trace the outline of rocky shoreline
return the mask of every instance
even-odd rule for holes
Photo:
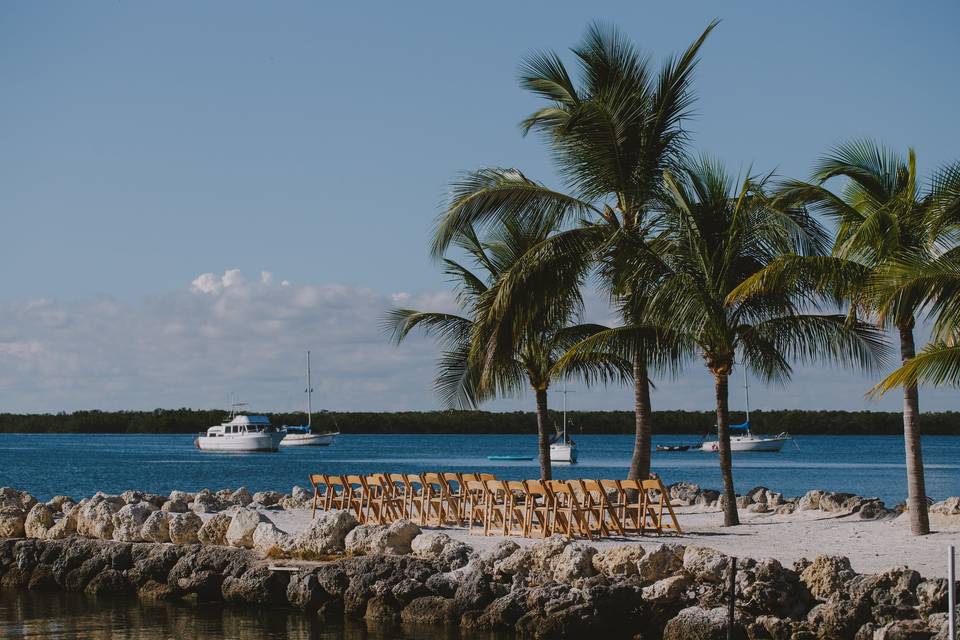
[[[115,497],[102,494],[77,502],[63,496],[41,504],[24,491],[0,490],[0,588],[84,592],[92,595],[127,594],[143,598],[295,608],[334,623],[346,616],[385,626],[456,625],[465,636],[506,630],[522,638],[576,638],[595,633],[624,638],[726,638],[730,557],[710,547],[678,544],[682,537],[649,548],[629,543],[601,548],[555,536],[524,548],[508,538],[481,552],[441,531],[425,531],[405,520],[389,526],[361,525],[346,511],[321,512],[299,535],[288,535],[262,516],[261,509],[301,510],[310,496],[297,488],[288,495],[266,492],[250,495],[246,490],[153,495],[130,491]],[[850,638],[868,640],[908,638],[946,640],[946,580],[925,578],[905,566],[874,574],[857,574],[844,556],[821,556],[786,566],[771,558],[737,560],[735,638]],[[891,515],[879,501],[817,491],[792,501],[765,489],[750,492],[745,508],[844,509],[865,519]],[[674,500],[709,500],[713,495],[690,485],[673,485]],[[960,513],[960,499],[937,503],[940,510]]]

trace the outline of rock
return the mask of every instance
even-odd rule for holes
[[[720,493],[715,490],[705,489],[707,490],[702,490],[698,498],[698,504],[705,505],[703,506],[711,507],[717,504],[720,498]]]
[[[392,597],[379,595],[371,598],[367,602],[364,618],[367,622],[379,625],[391,626],[396,624],[400,619],[400,611],[398,605]]]
[[[132,490],[128,490],[121,493],[119,497],[126,504],[132,504],[144,501],[145,499],[144,494],[141,492]]]
[[[801,619],[815,603],[807,587],[801,582],[796,572],[785,569],[776,559],[765,559],[757,560],[746,558],[738,561],[737,584],[738,597],[736,602],[741,611],[754,615],[771,614],[779,618]]]
[[[593,565],[596,571],[609,577],[639,575],[638,565],[645,555],[645,551],[640,544],[624,545],[611,548],[596,554],[593,558]]]
[[[927,640],[934,635],[934,631],[930,629],[925,621],[917,619],[911,619],[909,620],[899,620],[888,623],[873,631],[872,640]]]
[[[390,524],[387,528],[376,537],[372,548],[377,553],[388,555],[403,555],[411,553],[413,540],[421,534],[421,530],[417,525],[406,519],[399,519]],[[446,550],[449,544],[444,549]]]
[[[387,529],[387,525],[375,524],[363,524],[355,527],[347,533],[344,542],[344,547],[347,554],[356,556],[365,555],[371,552],[372,540],[378,535]]]
[[[427,596],[414,599],[401,611],[401,621],[405,624],[427,626],[432,626],[456,623],[458,616],[456,605],[453,600],[435,596]]]
[[[197,493],[194,497],[190,505],[190,509],[196,513],[212,513],[221,510],[222,506],[218,497],[204,489]]]
[[[194,494],[182,491],[176,490],[172,490],[168,497],[169,501],[178,501],[183,502],[188,504],[192,502],[194,498]]]
[[[191,511],[182,513],[178,513],[171,518],[169,522],[169,533],[170,541],[176,544],[195,544],[200,541],[199,537],[199,533],[204,525],[203,520],[195,513]],[[210,519],[211,521],[217,518],[219,514]],[[224,542],[226,532],[224,530]]]
[[[692,584],[691,580],[688,575],[681,574],[674,576],[668,577],[653,583],[653,584],[643,588],[642,592],[643,600],[652,604],[659,604],[675,602],[683,600],[687,590]]]
[[[228,499],[231,504],[233,504],[245,507],[249,505],[253,500],[253,498],[245,486],[239,488],[230,494]]]
[[[814,597],[823,600],[828,599],[833,594],[840,591],[856,574],[852,569],[848,558],[841,556],[830,556],[820,555],[802,572],[800,578]]]
[[[800,498],[797,504],[797,509],[802,511],[805,510],[819,510],[821,498],[825,492],[818,490],[812,490],[807,492],[804,496]]]
[[[46,539],[51,540],[56,540],[63,539],[75,534],[77,531],[75,511],[70,513],[59,520],[55,522],[53,526],[46,532]]]
[[[685,547],[678,544],[667,543],[659,545],[646,554],[638,563],[637,567],[640,576],[644,583],[652,583],[670,576],[683,568],[683,563],[685,552]]]
[[[497,542],[496,546],[482,553],[480,557],[483,562],[492,566],[498,562],[507,558],[517,551],[520,547],[517,543],[508,539]],[[413,540],[413,550],[415,554],[417,549],[416,543],[423,536],[419,536]],[[432,534],[422,534],[425,535],[434,535]]]
[[[768,490],[766,494],[767,498],[767,504],[772,507],[777,507],[782,505],[785,503],[784,498],[782,493],[774,492]]]
[[[223,546],[227,545],[226,537],[226,533],[233,518],[226,514],[216,514],[203,524],[197,532],[197,537],[200,543],[206,545],[218,545]]]
[[[495,576],[503,576],[526,575],[530,573],[533,568],[533,555],[530,549],[523,548],[519,548],[509,556],[495,563],[493,567]]]
[[[531,557],[533,569],[548,575],[552,575],[558,557],[571,542],[568,538],[558,535],[554,535],[534,544],[531,548]]]
[[[795,503],[786,503],[776,507],[775,513],[778,515],[790,515],[794,513],[798,507]]]
[[[578,579],[590,577],[596,573],[593,566],[593,559],[597,552],[594,547],[581,543],[573,543],[566,546],[559,555],[554,565],[553,578],[559,582],[570,582]]]
[[[738,509],[746,509],[753,504],[753,502],[750,496],[736,496],[736,502]]]
[[[748,492],[747,495],[749,497],[752,504],[761,503],[767,504],[768,500],[768,496],[769,490],[765,487],[755,487]]]
[[[938,611],[947,611],[947,600],[948,596],[946,579],[923,580],[916,588],[917,607],[921,615],[927,616]]]
[[[162,505],[161,510],[170,513],[184,513],[190,510],[188,503],[178,499],[179,500],[168,500]]]
[[[411,542],[411,551],[415,556],[428,559],[433,559],[438,557],[442,553],[444,548],[451,540],[450,536],[445,533],[439,532],[425,532],[415,537]]]
[[[63,510],[69,509],[71,505],[75,505],[77,503],[71,497],[62,495],[52,497],[45,505],[55,513],[60,512],[66,512]]]
[[[284,558],[289,556],[295,545],[294,539],[290,535],[276,527],[272,522],[262,522],[257,525],[252,538],[253,544],[253,548],[265,557],[276,558]]]
[[[960,515],[960,497],[954,496],[933,504],[928,509],[929,513],[950,516],[955,516]]]
[[[120,508],[118,504],[98,494],[88,501],[81,501],[77,509],[77,533],[83,536],[101,539],[112,539],[114,527],[113,516]]]
[[[25,536],[32,538],[45,538],[49,529],[54,525],[53,510],[44,504],[38,503],[31,508],[25,519],[24,524]]]
[[[304,611],[314,611],[324,602],[332,597],[320,586],[316,573],[312,572],[299,572],[291,574],[286,591],[287,601],[293,606]]]
[[[279,572],[275,573],[270,571],[267,566],[260,565],[246,570],[238,576],[227,576],[223,581],[221,590],[224,600],[228,603],[262,605],[279,605],[287,603],[286,598],[287,582],[289,578],[288,574]]]
[[[765,501],[760,503],[754,503],[749,506],[747,510],[753,513],[767,513],[772,510],[770,506]]]
[[[685,549],[683,557],[683,569],[696,580],[700,582],[715,583],[722,582],[724,574],[730,567],[730,558],[714,549],[700,546],[690,546]]]
[[[114,569],[106,569],[93,577],[86,586],[84,590],[87,593],[93,595],[121,595],[133,593],[134,589],[132,584],[122,572]]]
[[[816,606],[808,613],[806,621],[816,629],[820,637],[827,638],[852,638],[864,624],[870,620],[870,608],[863,602],[853,602],[832,597],[828,602]]]
[[[276,505],[285,497],[282,493],[271,491],[261,491],[253,494],[252,501],[267,507]]]
[[[142,540],[141,531],[144,524],[149,516],[155,509],[151,504],[144,502],[131,502],[121,508],[112,516],[113,524],[113,540],[134,542]]]
[[[726,640],[728,636],[728,613],[726,607],[721,607],[710,609],[703,609],[699,607],[689,607],[680,611],[678,615],[669,621],[663,629],[663,640]],[[746,639],[746,633],[741,624],[736,623],[732,633],[734,638]]]
[[[391,589],[391,594],[401,606],[405,606],[414,599],[421,597],[432,595],[429,589],[421,581],[410,578],[406,578],[395,584]]]
[[[668,486],[668,491],[672,504],[679,504],[688,506],[696,503],[700,495],[701,490],[699,485],[683,482],[678,482]]]
[[[436,565],[450,571],[465,567],[476,554],[471,546],[463,542],[456,540],[452,540],[445,545],[440,555],[436,560]]]
[[[170,542],[170,515],[166,512],[159,510],[153,512],[148,516],[143,525],[140,532],[140,539],[150,542],[161,543]]]
[[[304,509],[312,507],[313,494],[300,486],[295,485],[291,491],[291,495],[280,500],[279,504],[284,509]]]
[[[348,532],[358,524],[356,518],[349,512],[342,510],[335,510],[318,514],[306,531],[299,536],[296,542],[296,549],[299,555],[305,559],[322,559],[327,556],[343,552],[345,548],[345,539]]]
[[[491,588],[488,577],[481,570],[474,570],[466,573],[456,591],[454,599],[459,612],[474,610],[482,610],[494,600],[496,596]]]
[[[835,512],[849,511],[850,509],[848,501],[858,498],[854,494],[846,493],[838,493],[826,492],[821,495],[819,506],[822,511]]]
[[[26,517],[22,509],[18,506],[7,506],[0,508],[0,539],[5,538],[21,538],[25,536],[25,523]]]
[[[226,542],[229,546],[248,548],[253,548],[253,535],[257,527],[263,520],[261,514],[255,510],[249,509],[241,509],[234,514],[225,535]]]

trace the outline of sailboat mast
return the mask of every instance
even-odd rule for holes
[[[566,412],[567,390],[567,385],[566,380],[564,380],[563,395],[563,443],[566,444],[567,440],[567,419]]]
[[[312,425],[312,389],[311,378],[310,355],[309,349],[307,352],[307,406],[308,420],[307,425],[309,431]]]
[[[747,427],[748,432],[750,431],[750,427],[749,423],[750,417],[749,390],[747,371],[746,367],[744,365],[743,369],[744,373],[744,381],[746,417]]]

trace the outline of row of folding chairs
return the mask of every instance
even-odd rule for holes
[[[313,510],[343,509],[352,512],[360,522],[384,524],[405,518],[426,526],[454,525],[488,535],[519,535],[527,537],[546,537],[557,533],[572,537],[587,538],[670,532],[683,533],[669,499],[669,494],[659,478],[640,480],[501,480],[489,473],[447,473],[347,475],[343,476],[314,474],[309,479],[314,489]]]

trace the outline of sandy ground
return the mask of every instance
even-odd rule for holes
[[[847,516],[819,511],[802,511],[789,515],[756,514],[741,510],[741,527],[722,528],[722,512],[701,507],[681,507],[676,510],[679,522],[685,533],[680,535],[649,536],[595,540],[590,543],[599,548],[624,544],[640,544],[648,549],[668,540],[687,545],[710,546],[735,557],[775,558],[786,566],[803,557],[810,559],[822,554],[848,556],[855,570],[862,573],[875,573],[894,566],[906,565],[927,577],[945,576],[947,548],[951,544],[960,547],[960,518],[931,515],[932,534],[921,537],[912,536],[906,516],[880,520],[861,520],[856,514]],[[295,536],[310,524],[310,510],[262,510],[263,514],[281,529]],[[452,537],[468,543],[479,551],[496,545],[503,537],[482,535],[454,527],[443,527],[443,531]],[[532,545],[538,540],[511,536],[520,545]]]

